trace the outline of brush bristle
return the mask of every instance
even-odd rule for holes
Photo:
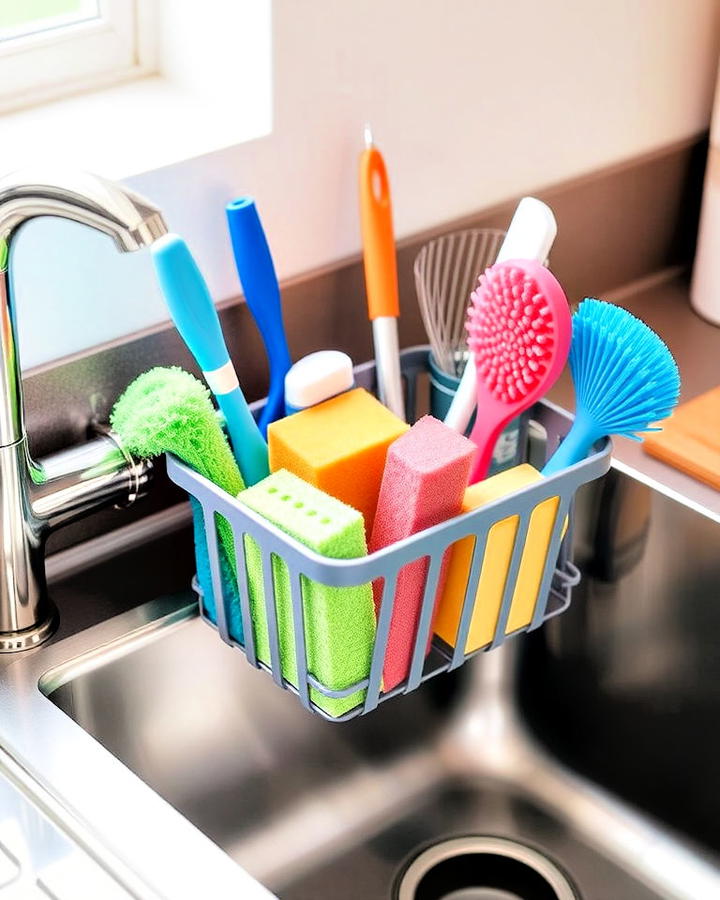
[[[513,403],[521,399],[540,384],[552,362],[557,337],[552,311],[535,279],[517,267],[499,265],[488,268],[480,277],[477,288],[472,293],[467,319],[468,344],[475,356],[477,373],[493,396],[503,403]]]
[[[650,426],[670,415],[679,398],[680,380],[677,366],[668,348],[656,333],[626,310],[606,302],[587,297],[580,305],[573,317],[573,332],[569,361],[576,390],[578,413],[591,417],[601,433],[622,435],[637,440],[641,440],[637,433],[653,430]]]

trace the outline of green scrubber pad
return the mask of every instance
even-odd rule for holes
[[[171,452],[231,495],[236,496],[245,486],[229,445],[218,423],[208,390],[194,376],[178,367],[156,367],[141,375],[133,381],[116,403],[110,418],[111,424],[131,453],[146,457],[152,457]]]
[[[371,584],[354,587],[329,587],[302,577],[302,588],[308,670],[323,684],[337,691],[368,677],[375,635],[375,617]],[[341,559],[365,556],[367,552],[363,519],[360,513],[284,470],[279,470],[243,492],[238,500],[308,547],[327,557]],[[283,676],[296,686],[297,680],[289,574],[285,562],[273,555],[272,564],[278,622],[279,642]],[[267,623],[264,603],[262,565],[259,548],[253,539],[246,535],[245,544],[249,589],[258,658],[269,664],[270,655]],[[316,705],[337,718],[363,701],[365,691],[358,691],[346,698],[327,698],[315,689],[310,689],[311,698]]]
[[[229,445],[219,425],[209,392],[194,376],[177,367],[157,367],[136,378],[117,401],[110,417],[111,425],[129,452],[145,457],[153,457],[170,452],[235,497],[244,488],[244,482]],[[241,643],[242,631],[236,592],[233,582],[236,572],[233,535],[229,525],[221,516],[215,516],[221,543],[221,568],[226,589],[230,592],[231,604],[230,632]],[[198,577],[204,594],[206,610],[214,619],[215,609],[203,522],[198,503],[192,503],[198,563]]]

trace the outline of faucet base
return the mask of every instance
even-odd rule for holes
[[[48,617],[30,628],[21,631],[0,633],[0,653],[11,653],[31,649],[41,644],[54,634],[58,626],[58,618],[57,611],[53,608]]]

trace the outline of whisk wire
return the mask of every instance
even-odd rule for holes
[[[462,374],[467,356],[467,345],[465,323],[470,294],[476,285],[479,275],[494,262],[505,235],[502,231],[494,229],[466,229],[437,238],[424,246],[415,260],[414,273],[419,304],[423,321],[436,363],[441,370],[457,378]]]

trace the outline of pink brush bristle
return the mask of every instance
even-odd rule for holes
[[[512,403],[527,395],[542,380],[552,361],[555,344],[556,330],[553,314],[535,279],[516,267],[510,268],[497,266],[488,269],[480,276],[478,286],[472,293],[467,322],[468,344],[475,356],[477,372],[493,395],[502,402]]]
[[[534,260],[509,260],[491,266],[480,276],[477,288],[473,291],[467,317],[468,345],[474,356],[476,372],[478,412],[470,437],[479,449],[470,477],[471,484],[487,476],[495,443],[502,429],[514,418],[529,408],[547,392],[560,374],[568,354],[572,328],[569,308],[562,287],[549,270]]]

